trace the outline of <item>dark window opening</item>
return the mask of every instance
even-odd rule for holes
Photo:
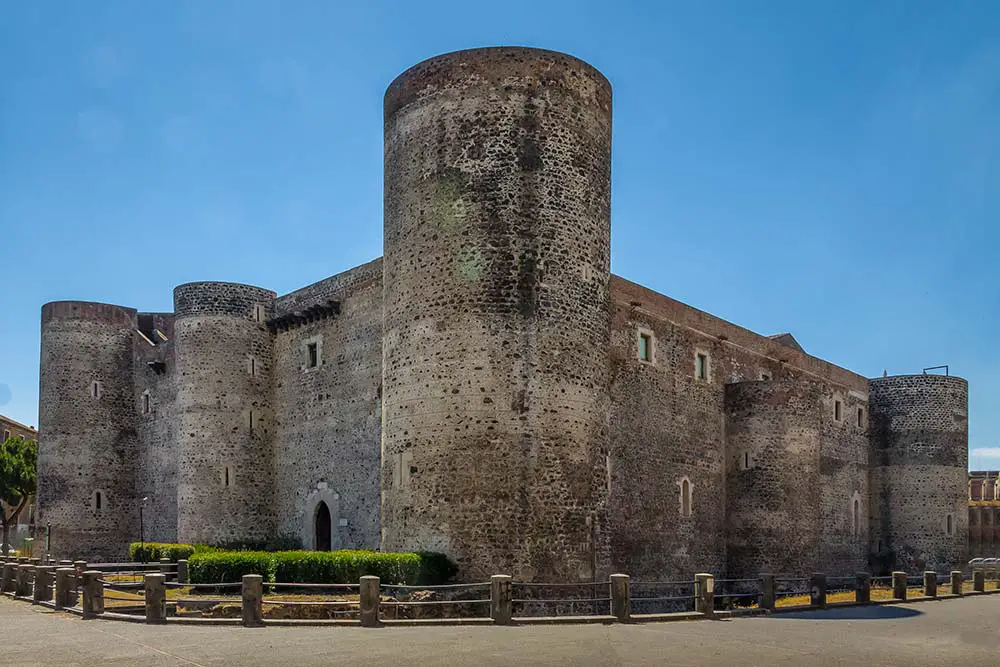
[[[250,361],[250,375],[255,377],[256,373],[255,358],[251,356]]]
[[[862,428],[863,424],[864,414],[863,408],[857,408],[857,426]]]
[[[835,402],[835,414],[834,416],[836,421],[841,421],[842,417],[842,404],[839,400]]]
[[[102,495],[99,491],[95,493],[95,510],[102,510]]]
[[[307,346],[307,363],[308,367],[312,368],[318,366],[318,349],[316,343],[309,343]]]
[[[744,454],[744,469],[749,469],[750,465],[749,454],[750,453],[746,452]]]
[[[224,484],[225,488],[230,486],[230,471],[228,466],[227,465],[224,469]]]
[[[953,534],[953,517],[949,514],[946,518],[946,532],[949,536]]]
[[[142,408],[143,414],[148,414],[150,411],[150,396],[148,393],[144,393],[142,399]]]

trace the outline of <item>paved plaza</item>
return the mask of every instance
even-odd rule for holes
[[[502,627],[400,627],[373,629],[334,627],[277,627],[254,629],[218,626],[152,626],[103,620],[87,621],[0,597],[0,666],[15,667],[34,665],[206,665],[446,665],[669,665],[674,666],[807,665],[980,666],[997,664],[1000,653],[1000,595],[902,605],[851,608],[716,621],[695,621],[631,625],[570,625]]]

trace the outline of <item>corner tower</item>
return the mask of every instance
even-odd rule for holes
[[[608,402],[611,86],[595,68],[568,55],[529,48],[485,48],[446,54],[418,64],[391,82],[384,101],[385,176],[382,497],[383,550],[426,549],[448,552],[460,565],[466,578],[506,572],[524,579],[584,580],[607,566],[607,540],[603,516],[606,498],[605,463],[608,447]]]
[[[103,560],[126,557],[130,540],[138,539],[138,501],[134,487],[138,454],[132,366],[133,337],[136,324],[136,310],[109,304],[73,301],[45,303],[41,311],[40,407],[39,421],[38,492],[39,523],[51,525],[51,548],[54,556]]]
[[[275,292],[247,285],[213,282],[183,284],[174,289],[175,322],[174,327],[177,386],[175,409],[176,421],[178,541],[211,544],[265,541],[272,536],[274,521],[271,482],[272,478],[270,434],[273,430],[270,374],[273,367],[271,335],[265,322],[273,315]]]
[[[968,471],[968,382],[960,377],[935,375],[903,375],[870,380],[870,430],[872,445],[872,547],[875,569],[939,570],[964,564],[968,555],[967,499]]]

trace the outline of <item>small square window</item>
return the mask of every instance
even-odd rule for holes
[[[834,406],[834,417],[836,421],[842,421],[842,403],[840,400],[836,400]]]
[[[648,334],[640,332],[638,340],[638,353],[640,361],[648,362],[652,362],[652,337]]]
[[[772,378],[771,374],[763,371],[760,374],[760,380],[763,381],[770,381],[773,379]]]
[[[708,355],[700,352],[696,354],[695,361],[695,378],[701,380],[706,380],[708,377]]]

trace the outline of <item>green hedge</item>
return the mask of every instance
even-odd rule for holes
[[[260,574],[265,581],[292,583],[357,583],[362,575],[377,575],[384,583],[433,585],[443,583],[457,572],[457,568],[443,554],[427,553],[387,553],[359,550],[344,550],[331,552],[293,551],[271,552],[250,551],[230,552],[220,551],[195,553],[189,559],[189,576],[191,583],[220,583],[239,582],[244,574]]]
[[[166,557],[172,562],[190,558],[196,551],[200,551],[205,547],[187,544],[139,542],[135,542],[130,545],[129,556],[131,562],[154,562]]]

